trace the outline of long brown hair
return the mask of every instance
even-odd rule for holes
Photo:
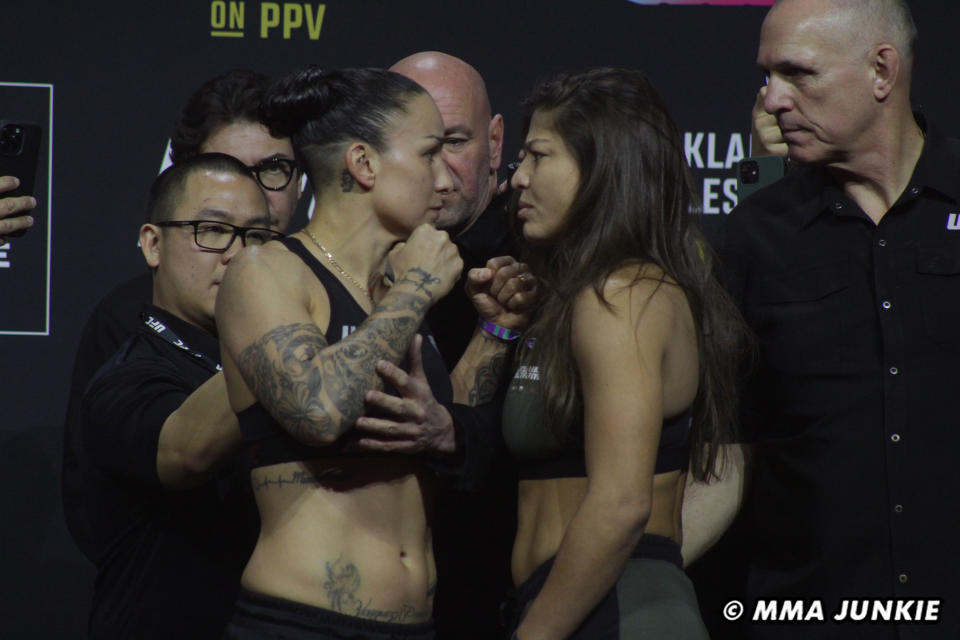
[[[538,85],[525,103],[524,138],[535,110],[549,113],[553,126],[575,158],[580,172],[580,182],[562,231],[546,246],[525,245],[525,258],[543,285],[541,303],[523,343],[534,337],[546,402],[546,419],[559,436],[568,439],[583,435],[570,432],[573,425],[582,424],[582,397],[577,367],[572,367],[571,332],[573,304],[578,293],[591,286],[603,303],[603,284],[612,273],[626,264],[654,263],[685,292],[697,329],[700,370],[698,391],[693,407],[691,464],[696,478],[706,479],[714,473],[719,445],[730,441],[735,416],[738,363],[747,341],[744,325],[734,306],[713,277],[711,252],[695,222],[698,207],[679,132],[659,95],[644,74],[635,70],[600,68],[581,73],[566,73]],[[530,350],[521,348],[520,361],[530,359]]]

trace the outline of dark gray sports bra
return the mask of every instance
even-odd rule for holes
[[[587,476],[582,442],[561,442],[544,421],[544,400],[539,377],[539,368],[534,365],[521,365],[516,371],[507,391],[503,407],[502,431],[506,446],[517,462],[519,478],[524,479],[537,479]],[[690,450],[689,437],[692,419],[691,408],[663,421],[657,455],[655,473],[686,469],[689,463]],[[582,422],[570,431],[582,434]]]

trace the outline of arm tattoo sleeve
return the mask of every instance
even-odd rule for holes
[[[478,367],[476,372],[473,386],[469,392],[467,404],[473,406],[485,403],[491,400],[495,395],[499,386],[500,380],[509,359],[508,351],[495,354],[485,365]]]
[[[292,436],[305,443],[314,445],[329,444],[352,426],[364,409],[364,398],[367,390],[381,387],[382,383],[375,370],[376,362],[382,358],[398,364],[428,307],[423,297],[393,290],[352,335],[330,346],[320,329],[312,323],[301,323],[279,326],[269,331],[240,353],[238,363],[241,373],[260,403]]]

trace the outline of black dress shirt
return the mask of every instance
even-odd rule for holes
[[[758,448],[747,505],[754,527],[746,616],[751,616],[755,598],[821,600],[825,625],[752,625],[755,638],[960,638],[960,563],[955,552],[960,529],[960,469],[960,412],[954,403],[960,380],[960,141],[930,135],[906,191],[876,225],[821,168],[800,167],[776,184],[748,198],[731,214],[722,253],[726,284],[759,339],[761,360],[747,392],[744,428]],[[843,598],[941,599],[938,624],[835,624],[830,620]]]

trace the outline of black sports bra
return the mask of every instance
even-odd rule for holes
[[[314,447],[299,442],[280,427],[261,403],[257,402],[238,414],[238,421],[244,445],[244,458],[249,467],[259,467],[286,462],[344,455],[377,455],[366,452],[354,454],[346,454],[343,450],[346,445],[358,438],[358,434],[349,431],[335,443],[326,447]],[[288,249],[302,259],[324,286],[330,301],[330,321],[324,336],[329,345],[348,336],[367,318],[367,314],[352,297],[342,283],[315,258],[297,238],[290,237],[280,240]],[[418,332],[425,337],[422,347],[423,366],[435,398],[441,403],[452,402],[452,387],[448,373],[427,326],[423,323]],[[388,385],[384,390],[389,393],[397,393]],[[405,369],[407,363],[400,363]]]
[[[521,365],[516,371],[504,399],[502,428],[505,444],[517,462],[519,479],[537,479],[586,476],[586,465],[582,444],[566,443],[560,441],[544,421],[544,403],[539,377],[539,368],[534,365]],[[691,408],[663,421],[654,473],[661,473],[688,468],[690,454],[689,435],[691,424]]]

